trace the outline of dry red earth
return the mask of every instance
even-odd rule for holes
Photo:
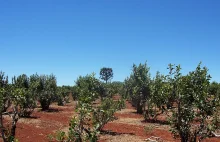
[[[105,131],[109,131],[113,134],[112,137],[117,137],[117,139],[112,138],[108,136],[107,135],[107,139],[105,136],[101,136],[101,140],[99,141],[104,142],[111,141],[111,142],[115,141],[115,142],[119,140],[123,142],[130,141],[131,138],[137,139],[135,141],[140,142],[138,141],[143,141],[151,136],[160,137],[161,140],[166,141],[178,141],[174,139],[173,140],[171,133],[166,129],[161,127],[157,128],[155,128],[149,131],[145,131],[144,129],[148,124],[143,121],[143,116],[136,113],[135,114],[135,110],[128,101],[127,103],[126,101],[126,108],[121,111],[116,113],[115,115],[117,118],[118,119],[105,125],[104,129]],[[130,138],[128,140],[127,137]],[[130,135],[130,137],[128,137],[128,136]]]
[[[22,118],[18,120],[16,131],[16,137],[19,141],[20,142],[47,142],[50,140],[46,137],[50,134],[52,134],[58,130],[63,129],[64,129],[69,126],[69,121],[71,118],[74,112],[74,105],[75,104],[71,103],[64,106],[51,105],[50,110],[46,112],[40,110],[40,108],[35,110],[33,114],[32,113],[31,118]]]
[[[178,142],[181,140],[175,139],[174,139],[170,131],[169,132],[170,127],[167,125],[152,123],[144,122],[144,120],[143,116],[136,113],[134,108],[133,108],[129,102],[126,102],[126,108],[114,114],[117,118],[118,119],[112,122],[111,122],[106,125],[105,126],[103,130],[106,132],[110,132],[109,133],[101,135],[99,142],[119,142],[117,141],[123,142],[132,141],[139,142],[143,141],[152,136],[160,138],[161,141],[166,142]],[[220,142],[220,138],[209,138],[202,141],[206,142]],[[160,116],[158,117],[160,121],[165,121],[165,117],[164,116]],[[149,126],[153,126],[153,128],[149,130],[144,129],[147,127],[148,128]]]
[[[151,123],[145,122],[143,116],[136,113],[134,109],[129,102],[126,102],[126,108],[122,110],[115,113],[117,119],[114,121],[109,123],[104,126],[102,134],[100,135],[99,142],[130,142],[128,141],[136,142],[140,142],[152,136],[159,137],[164,142],[178,142],[179,140],[174,139],[169,131],[169,126],[155,123]],[[40,109],[36,109],[33,114],[31,118],[25,118],[19,119],[17,126],[16,133],[16,138],[21,142],[49,142],[48,135],[53,134],[58,130],[66,130],[68,127],[69,121],[74,114],[74,109],[75,103],[71,103],[64,106],[52,105],[50,111],[46,112],[41,111]],[[220,138],[210,138],[203,141],[205,142],[220,142]],[[152,125],[152,129],[148,130],[144,129],[147,128]],[[162,120],[165,117],[161,117]]]

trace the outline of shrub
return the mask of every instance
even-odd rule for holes
[[[23,117],[29,117],[32,113],[36,107],[36,99],[34,95],[34,94],[31,93],[30,86],[30,80],[28,76],[24,74],[19,76],[16,78],[15,76],[13,79],[13,84],[15,88],[18,88],[23,89],[24,93],[22,97],[20,97],[18,101],[20,109],[20,111],[19,115]]]
[[[149,74],[150,68],[146,66],[148,65],[146,63],[144,64],[139,64],[139,66],[138,66],[134,64],[133,67],[133,71],[129,79],[128,77],[125,81],[126,86],[127,85],[126,89],[127,93],[129,96],[132,102],[132,105],[136,107],[138,113],[142,114],[144,109],[145,109],[145,104],[146,100],[150,97],[151,85],[150,72]]]
[[[211,129],[208,118],[213,116],[216,111],[216,105],[213,100],[209,93],[209,82],[211,77],[208,73],[208,69],[205,67],[201,68],[201,64],[199,64],[195,71],[191,72],[184,77],[180,72],[181,70],[180,66],[173,67],[173,65],[169,65],[170,73],[169,80],[171,85],[173,94],[174,100],[177,105],[177,109],[172,109],[173,114],[170,119],[172,130],[172,134],[180,136],[182,142],[195,141],[198,137],[200,141],[210,134]],[[193,123],[198,122],[195,124]]]
[[[42,75],[40,76],[36,74],[30,76],[31,87],[31,91],[36,97],[39,101],[41,105],[43,111],[44,110],[48,110],[50,105],[56,98],[56,88],[57,90],[56,78],[53,74],[49,75]]]
[[[98,135],[105,124],[110,121],[114,120],[114,115],[115,111],[120,110],[123,106],[124,108],[124,100],[113,101],[113,99],[109,98],[103,98],[100,105],[99,106],[95,105],[93,105],[93,102],[97,100],[99,98],[100,94],[99,86],[100,84],[98,80],[94,77],[94,74],[90,75],[88,75],[84,77],[79,77],[77,81],[76,80],[77,94],[78,102],[76,112],[79,114],[71,119],[70,124],[70,126],[68,134],[66,134],[62,132],[60,133],[63,139],[64,138],[66,139],[62,141],[64,141],[82,142],[87,141],[96,142],[98,139]]]
[[[83,102],[92,103],[90,102],[97,100],[95,99],[99,98],[100,94],[100,86],[101,84],[99,80],[95,78],[95,74],[90,74],[92,75],[88,75],[83,77],[81,76],[77,79],[76,84],[76,96],[77,96],[76,98],[80,101],[82,100]]]
[[[57,93],[56,97],[57,95],[56,101],[57,101],[59,106],[62,106],[66,104],[69,100],[68,101],[69,95],[68,97],[69,93],[66,89],[67,88],[62,87],[58,87],[57,89]]]
[[[2,138],[4,142],[8,142],[17,141],[15,138],[16,130],[16,126],[17,122],[19,119],[20,112],[19,109],[21,102],[21,98],[24,98],[25,90],[24,88],[18,88],[14,83],[14,79],[12,80],[13,84],[8,84],[7,76],[6,78],[4,75],[5,74],[1,72],[0,85],[0,127]],[[3,119],[3,114],[5,115],[9,115],[11,119],[11,125],[9,126],[4,126]],[[9,113],[8,111],[3,112],[3,109],[5,109],[4,98],[6,97],[9,101],[10,99],[10,107],[12,108]],[[6,95],[8,96],[5,96]]]
[[[1,107],[1,112],[6,112],[9,107],[10,107],[11,103],[10,95],[11,95],[9,91],[8,92],[10,84],[8,84],[8,76],[5,76],[4,72],[1,71],[0,74],[0,89],[2,90],[1,93],[1,102],[2,100]]]

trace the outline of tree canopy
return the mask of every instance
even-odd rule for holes
[[[101,67],[100,74],[100,78],[106,82],[106,84],[109,80],[113,78],[113,72],[112,68],[103,67],[102,69]]]

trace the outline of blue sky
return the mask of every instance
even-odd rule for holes
[[[30,75],[34,73],[45,74],[54,73],[57,77],[58,85],[73,85],[76,78],[80,75],[85,75],[94,72],[98,75],[101,67],[112,67],[114,72],[114,80],[122,81],[131,73],[132,63],[143,63],[147,60],[153,76],[157,70],[163,73],[167,73],[167,65],[170,63],[181,64],[183,73],[194,70],[200,61],[209,68],[209,72],[213,78],[213,80],[220,81],[219,71],[220,51],[220,1],[218,0],[151,0],[49,0],[0,0],[0,70],[4,71],[9,77],[24,73]]]

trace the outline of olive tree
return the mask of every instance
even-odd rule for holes
[[[133,97],[134,83],[134,79],[133,75],[131,75],[125,79],[124,82],[123,88],[124,92],[123,97],[124,98],[131,100]],[[132,101],[132,106],[135,106],[135,103],[134,105]]]
[[[23,117],[29,117],[32,113],[36,107],[36,97],[32,93],[30,89],[30,80],[28,76],[24,74],[21,75],[13,78],[13,84],[15,88],[19,88],[24,90],[24,94],[22,98],[20,98],[19,103],[20,108],[20,112],[19,115]]]
[[[21,100],[24,99],[25,95],[25,89],[16,87],[14,80],[13,78],[12,80],[12,84],[9,84],[8,81],[8,77],[3,75],[5,74],[1,72],[0,79],[0,124],[1,134],[4,142],[13,141],[15,140],[16,128],[17,121],[19,120],[20,112],[21,109],[19,109],[21,105]],[[3,119],[4,119],[3,115],[7,115],[12,119],[8,120],[11,121],[10,126],[4,126]],[[4,110],[3,112],[3,109],[5,109],[5,98],[10,101],[10,110]]]
[[[175,105],[176,103],[176,108],[172,108],[172,115],[170,119],[173,134],[180,137],[182,142],[186,142],[191,141],[195,142],[198,137],[200,141],[207,136],[213,128],[208,122],[208,118],[213,116],[214,112],[216,111],[216,107],[212,105],[214,105],[213,100],[209,93],[209,82],[211,77],[208,73],[208,69],[205,67],[202,68],[200,63],[197,67],[196,70],[191,72],[184,76],[181,73],[181,69],[180,65],[175,67],[175,66],[170,64],[169,67],[170,72],[169,75],[169,80],[171,87],[171,92],[174,99]]]
[[[76,82],[76,94],[79,101],[81,100],[79,99],[85,100],[83,101],[87,100],[88,102],[88,103],[93,101],[97,99],[100,95],[99,93],[100,91],[100,85],[101,85],[99,80],[95,78],[95,74],[93,73],[94,74],[83,76],[79,76],[79,77]]]
[[[69,100],[69,96],[70,90],[68,89],[64,86],[60,87],[57,87],[56,101],[57,101],[59,106],[62,106],[66,104]]]
[[[57,86],[56,77],[53,75],[48,75],[46,76],[41,76],[40,79],[40,84],[43,90],[42,91],[40,95],[39,100],[41,104],[42,109],[44,110],[48,110],[50,105],[52,102],[56,97],[56,90]]]
[[[163,113],[164,113],[165,109],[164,105],[165,106],[168,100],[167,88],[169,87],[167,83],[166,82],[166,77],[158,72],[157,71],[156,76],[152,81],[151,86],[151,92],[150,96],[147,100],[147,109],[145,113],[144,112],[145,119],[149,120],[153,120],[156,121],[158,116]]]
[[[7,91],[9,86],[8,81],[8,76],[5,76],[5,73],[1,71],[0,74],[0,88],[3,90],[1,96],[2,94],[2,101],[1,99],[2,103],[2,107],[1,110],[2,112],[6,112],[9,107],[10,107],[11,103],[10,94],[11,96],[10,92],[6,91],[6,89]]]
[[[129,97],[130,98],[133,106],[136,107],[138,113],[142,114],[146,104],[146,100],[150,98],[151,88],[150,70],[146,63],[144,64],[139,64],[138,66],[134,64],[133,63],[133,67],[132,72],[129,78],[125,79],[124,89],[126,93],[125,92],[125,97]]]
[[[3,112],[7,111],[5,109],[5,98],[7,95],[6,96],[8,85],[8,77],[3,74],[5,73],[1,72],[0,73],[0,125],[1,135],[4,142],[5,142],[7,138],[6,139],[5,132],[5,131],[3,123]]]
[[[133,66],[133,70],[132,74],[134,79],[134,87],[133,92],[132,101],[135,101],[136,106],[137,110],[137,114],[138,113],[142,114],[144,109],[145,109],[145,104],[146,100],[150,97],[150,91],[151,91],[150,87],[151,83],[150,74],[150,69],[147,65],[146,63],[144,64],[139,64],[138,66],[134,64]]]
[[[36,95],[36,96],[40,103],[42,108],[42,110],[48,110],[51,103],[55,100],[56,96],[56,92],[57,86],[56,78],[53,74],[49,75],[39,75],[35,74],[31,76],[30,77],[30,82],[31,92]]]
[[[67,141],[80,142],[89,141],[94,142],[98,141],[98,135],[105,124],[110,121],[114,120],[114,115],[115,111],[119,110],[124,106],[124,102],[123,100],[115,101],[113,99],[109,98],[105,98],[102,100],[100,105],[94,105],[94,101],[96,101],[99,97],[100,96],[99,91],[100,93],[99,88],[100,82],[94,76],[94,74],[93,74],[85,76],[81,76],[77,79],[76,83],[78,104],[77,103],[76,111],[78,115],[74,116],[71,120],[70,123],[70,127],[67,135],[66,136],[65,132],[58,132],[59,139],[63,141]]]
[[[120,94],[122,90],[123,86],[123,83],[118,81],[116,81],[112,82],[110,85],[109,83],[110,92],[111,96],[118,94]]]
[[[214,82],[211,83],[209,89],[209,93],[212,95],[217,95],[218,93],[218,89],[219,91],[220,84],[214,81]]]

